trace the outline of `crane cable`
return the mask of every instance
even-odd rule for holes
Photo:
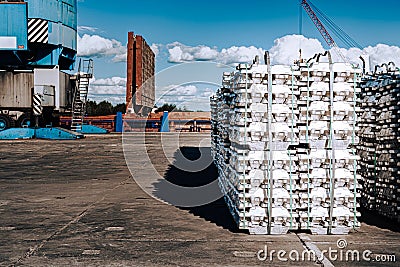
[[[365,54],[361,45],[352,38],[340,27],[336,24],[326,15],[317,7],[310,1],[305,1],[312,9],[316,14],[320,20],[329,30],[333,32],[335,36],[339,38],[345,45],[347,48],[351,48],[355,47],[361,50],[362,54]],[[344,62],[349,63],[349,59],[343,54],[335,41],[333,41],[333,44],[328,44],[332,49]],[[300,5],[299,22],[299,31],[301,35],[302,33],[302,0],[299,0]]]
[[[308,1],[310,5],[315,11],[318,15],[321,20],[321,21],[326,22],[323,24],[326,24],[328,28],[334,32],[337,37],[350,47],[354,47],[358,48],[362,51],[362,46],[358,43],[344,31],[341,27],[336,24],[325,14],[317,7],[312,3],[313,2]]]
[[[299,33],[300,37],[303,33],[302,34],[303,28],[303,14],[302,9],[301,0],[299,0],[299,29]],[[303,39],[299,38],[299,57],[300,63],[302,60],[302,40]]]

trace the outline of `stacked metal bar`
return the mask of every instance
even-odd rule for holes
[[[307,211],[303,211],[300,215],[303,230],[309,228],[314,234],[346,234],[352,228],[359,227],[357,207],[360,206],[357,202],[360,186],[358,181],[362,178],[357,173],[357,157],[354,145],[359,142],[355,132],[359,129],[356,125],[358,108],[357,103],[357,94],[361,91],[357,86],[361,71],[343,63],[326,63],[315,62],[307,66],[301,64],[302,81],[306,81],[306,86],[302,86],[301,93],[302,106],[300,108],[300,120],[302,124],[300,131],[301,144],[309,147],[308,155],[300,157],[308,159],[307,167],[303,164],[301,176],[303,183],[309,184],[307,194],[302,193],[303,206],[307,206]]]
[[[399,122],[400,110],[400,73],[399,69],[395,67],[393,63],[389,63],[376,68],[374,73],[364,78],[362,85],[362,104],[363,108],[362,121],[360,132],[360,143],[358,148],[361,159],[360,165],[363,167],[361,174],[364,178],[362,203],[364,207],[376,211],[380,214],[390,219],[400,222],[400,192],[398,176],[400,173],[400,126]]]
[[[346,64],[317,62],[319,57],[307,63],[297,63],[292,66],[275,66],[258,64],[257,59],[253,65],[240,64],[235,72],[223,74],[223,85],[211,99],[212,123],[212,152],[219,171],[219,183],[227,204],[240,229],[248,229],[251,234],[284,234],[290,230],[307,229],[316,234],[346,234],[352,229],[359,226],[357,219],[358,178],[355,151],[352,146],[357,143],[356,130],[356,95],[359,91],[355,84],[360,71]]]

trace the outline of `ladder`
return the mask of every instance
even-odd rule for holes
[[[78,73],[76,75],[76,85],[73,98],[72,109],[72,113],[71,130],[77,132],[81,132],[84,119],[85,112],[89,86],[89,81],[93,76],[93,59],[87,60],[80,60],[78,69]]]

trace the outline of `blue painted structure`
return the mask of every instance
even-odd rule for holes
[[[94,125],[84,124],[82,126],[82,130],[76,132],[78,132],[84,134],[107,134],[108,132],[108,130]]]
[[[161,119],[161,123],[160,132],[169,132],[169,117],[168,119],[169,114],[168,111],[164,111],[163,115]]]
[[[38,128],[33,130],[35,130],[35,134],[34,138],[39,139],[62,140],[71,140],[84,138],[84,134],[78,133],[68,130],[61,128],[55,127],[51,127],[53,128]]]
[[[34,137],[35,133],[35,129],[31,128],[12,128],[2,131],[0,131],[0,140],[7,140],[26,139],[31,139]]]
[[[77,47],[77,0],[27,0],[24,2],[0,2],[0,68],[11,69],[27,69],[37,67],[52,67],[59,64],[61,70],[72,70],[75,62]],[[15,46],[13,38],[15,38]]]
[[[115,127],[115,131],[118,133],[122,133],[123,131],[123,121],[122,112],[117,112],[116,116],[115,120],[116,118]]]
[[[11,128],[0,132],[0,140],[5,140],[28,139],[34,139],[34,138],[38,139],[61,140],[72,140],[84,138],[84,135],[79,133],[73,132],[62,128],[55,127],[51,128]]]

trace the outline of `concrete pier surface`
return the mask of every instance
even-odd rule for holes
[[[400,234],[397,227],[372,214],[364,214],[361,229],[345,236],[316,236],[306,233],[291,233],[281,236],[252,236],[237,230],[222,198],[201,207],[179,208],[156,199],[143,191],[133,178],[128,168],[123,151],[122,137],[118,135],[89,136],[82,140],[70,141],[25,140],[0,142],[0,266],[323,266],[399,266],[400,256]],[[149,160],[135,153],[135,142],[130,143],[129,165],[134,175],[150,175],[149,164],[159,173],[159,183],[147,185],[162,198],[164,187],[156,187],[163,179],[186,186],[206,184],[218,178],[214,165],[195,173],[174,167],[171,162],[180,146],[181,153],[194,160],[199,152],[197,147],[200,142],[202,147],[209,145],[209,134],[195,133],[180,134],[177,148],[172,145],[162,148],[161,136],[175,140],[176,134],[146,134],[144,141]],[[304,251],[317,254],[325,250],[333,256],[318,262],[300,259]],[[129,134],[128,139],[135,140],[139,134]],[[346,246],[342,249],[338,249],[338,239]],[[360,260],[352,256],[359,252]]]

